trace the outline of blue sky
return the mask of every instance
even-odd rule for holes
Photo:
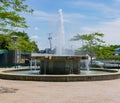
[[[30,27],[28,29],[24,29],[29,35],[31,39],[36,41],[40,49],[48,48],[49,47],[48,34],[51,33],[52,33],[52,46],[55,47],[57,42],[56,39],[58,32],[58,10],[61,9],[63,10],[64,25],[64,29],[66,42],[66,46],[76,48],[81,46],[81,42],[80,41],[76,42],[70,42],[69,40],[75,35],[79,33],[80,34],[86,34],[97,32],[104,33],[105,35],[103,39],[106,41],[106,44],[120,44],[120,0],[26,0],[26,4],[30,6],[29,7],[34,9],[34,13],[32,14],[23,14],[24,17],[25,15],[27,22],[27,23]]]

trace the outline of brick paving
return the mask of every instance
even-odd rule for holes
[[[100,81],[82,82],[44,82],[26,81],[20,81],[8,80],[4,80],[0,79],[0,103],[120,103],[120,79],[104,81]]]

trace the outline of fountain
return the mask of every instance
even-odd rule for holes
[[[80,74],[80,60],[83,59],[87,59],[87,56],[74,56],[68,55],[65,47],[64,34],[63,18],[62,13],[62,9],[61,9],[57,12],[59,12],[59,30],[57,38],[57,43],[56,54],[54,55],[36,56],[32,55],[32,58],[35,58],[40,59],[41,64],[40,73],[41,74]]]
[[[88,55],[83,55],[79,56],[73,55],[68,55],[66,51],[64,39],[64,29],[63,22],[62,9],[60,9],[59,12],[59,26],[58,41],[56,50],[56,54],[34,54],[33,52],[31,56],[33,60],[40,60],[40,69],[35,69],[35,72],[31,71],[32,70],[33,70],[32,66],[28,69],[10,69],[0,70],[0,78],[3,79],[8,79],[21,80],[25,80],[42,81],[79,81],[86,81],[103,80],[107,80],[120,78],[120,74],[119,72],[115,70],[111,70],[99,69],[89,70],[89,66],[88,66],[90,61]],[[87,70],[87,73],[86,71],[82,71],[80,67],[80,61],[83,61],[81,60],[85,61],[85,66]],[[35,64],[36,66],[36,63]]]

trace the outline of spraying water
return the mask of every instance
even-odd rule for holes
[[[64,48],[65,50],[64,45],[65,45],[64,36],[64,29],[63,20],[62,9],[59,9],[58,14],[59,12],[59,30],[58,35],[57,42],[56,55],[63,55],[64,53]]]
[[[86,56],[89,58],[85,60],[85,66],[88,73],[90,70],[89,66],[90,62],[90,56],[87,54]]]

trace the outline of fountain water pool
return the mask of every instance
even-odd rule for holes
[[[95,71],[95,69],[89,72],[91,74],[87,74],[89,73],[85,71],[81,71],[82,74],[70,74],[64,75],[66,74],[62,75],[61,74],[59,75],[51,75],[39,74],[39,70],[33,71],[28,70],[30,69],[4,69],[0,70],[0,79],[5,79],[16,80],[20,80],[35,81],[48,81],[61,82],[76,81],[88,81],[109,80],[116,79],[120,78],[120,72],[119,72],[115,70],[96,69]]]
[[[12,71],[7,73],[18,74],[32,75],[40,75],[40,74],[39,70],[31,70],[33,71],[27,70],[22,70],[18,71]],[[85,70],[81,70],[80,74],[77,75],[82,75],[80,76],[85,75],[92,75],[103,74],[107,74],[112,72],[108,71],[110,72],[106,71],[101,71],[93,70],[89,71],[89,72]],[[42,74],[41,73],[41,75],[42,75]],[[71,75],[71,74],[70,73],[70,75]],[[72,75],[73,75],[73,74],[72,73]]]

